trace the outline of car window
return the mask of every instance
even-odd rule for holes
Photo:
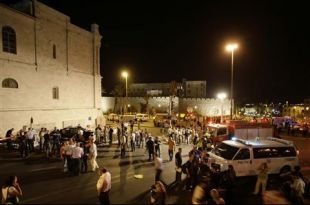
[[[217,135],[223,135],[227,134],[227,129],[225,128],[219,128],[217,132]]]
[[[222,143],[217,146],[216,146],[214,150],[211,151],[216,155],[224,158],[225,159],[231,160],[235,155],[239,149],[240,148],[234,147],[225,143]]]
[[[250,153],[249,149],[241,149],[238,153],[234,159],[235,160],[242,160],[249,159],[250,157]]]

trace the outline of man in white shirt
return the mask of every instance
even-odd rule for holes
[[[30,153],[31,152],[34,150],[34,141],[35,137],[34,139],[35,135],[34,137],[35,133],[34,130],[31,128],[29,128],[27,133],[26,134],[26,139]]]
[[[97,148],[96,144],[95,144],[93,139],[91,137],[90,141],[89,154],[90,162],[92,169],[93,172],[95,172],[98,167],[99,169],[99,167],[96,161],[97,153]]]
[[[109,193],[109,192],[111,188],[111,176],[110,172],[108,172],[106,168],[102,168],[101,171],[102,173],[99,179],[98,179],[96,187],[97,187],[97,191],[100,204],[110,204]]]
[[[161,175],[163,168],[163,161],[158,155],[158,153],[155,153],[155,161],[154,159],[156,173],[155,176],[155,182],[158,181],[162,181],[161,179]]]
[[[77,143],[77,146],[72,149],[72,156],[71,154],[73,169],[73,173],[76,177],[77,176],[80,174],[81,166],[81,158],[84,153],[83,149],[80,147],[80,143]]]
[[[131,151],[134,152],[135,150],[135,144],[136,136],[135,132],[132,132],[130,140],[131,147]]]

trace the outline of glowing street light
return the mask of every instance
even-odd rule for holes
[[[227,44],[226,47],[226,51],[231,52],[231,85],[230,96],[231,104],[230,115],[230,119],[232,119],[233,111],[234,110],[233,107],[233,69],[234,55],[234,51],[238,48],[238,44],[234,43],[230,44]]]
[[[124,79],[125,77],[125,86],[126,100],[126,105],[128,101],[128,82],[127,84],[128,77],[129,75],[127,71],[123,71],[121,74]],[[125,105],[125,108],[127,111],[126,107]]]
[[[227,96],[226,93],[218,93],[217,96],[217,98],[221,100],[221,123],[223,123],[223,100],[226,99]]]

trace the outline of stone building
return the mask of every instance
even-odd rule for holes
[[[171,94],[171,83],[132,83],[134,84],[129,84],[128,89],[128,96],[133,97],[155,96],[163,97],[172,95]],[[178,97],[195,98],[206,98],[206,81],[188,81],[184,78],[180,84],[180,82],[176,82],[175,84],[176,94]]]
[[[101,97],[100,54],[101,37],[97,23],[91,25],[91,32],[70,23],[70,17],[55,10],[35,0],[28,0],[19,5],[20,10],[0,3],[0,80],[1,84],[0,91],[0,137],[4,136],[6,130],[11,128],[20,129],[24,126],[30,126],[31,118],[33,122],[32,127],[45,127],[50,128],[56,126],[60,128],[72,125],[94,125],[100,117]]]

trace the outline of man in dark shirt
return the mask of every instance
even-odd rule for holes
[[[179,184],[181,183],[182,169],[182,158],[181,154],[182,152],[182,148],[179,148],[177,153],[175,154],[175,158],[176,172],[176,176],[175,183]]]
[[[154,142],[150,136],[148,140],[146,143],[146,149],[148,150],[149,156],[149,161],[151,161],[151,157],[152,157],[154,161]]]
[[[6,132],[6,138],[8,138],[7,141],[7,146],[9,151],[12,151],[13,148],[12,143],[12,139],[11,138],[13,137],[13,133],[12,135],[14,128],[12,128]]]

